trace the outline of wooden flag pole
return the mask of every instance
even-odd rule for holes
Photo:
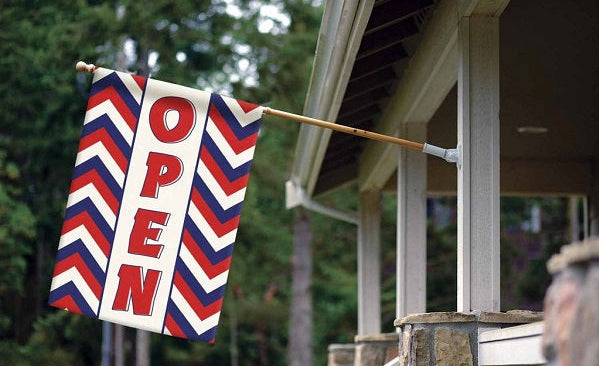
[[[389,143],[416,150],[442,158],[449,162],[459,163],[459,149],[444,149],[431,144],[415,142],[391,136],[381,134],[356,128],[325,121],[283,111],[266,107],[263,109],[263,114],[275,116],[294,121],[308,124],[330,129],[336,131],[354,135],[378,141]],[[76,71],[91,73],[96,69],[95,65],[79,61],[76,65]]]
[[[379,141],[390,143],[409,148],[421,151],[424,151],[424,144],[394,137],[377,133],[356,128],[316,119],[291,113],[265,107],[262,114],[271,115],[299,122],[313,125],[334,130],[337,131],[354,135]]]

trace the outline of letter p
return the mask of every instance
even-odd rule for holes
[[[171,155],[154,152],[150,152],[146,164],[148,168],[143,186],[141,192],[141,196],[148,197],[157,198],[159,187],[172,184],[180,178],[183,170],[183,165],[181,160],[175,156]]]

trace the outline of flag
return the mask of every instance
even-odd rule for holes
[[[60,239],[49,297],[49,305],[87,316],[146,330],[189,339],[213,342],[221,310],[231,258],[263,108],[259,106],[216,94],[98,67],[94,73]]]

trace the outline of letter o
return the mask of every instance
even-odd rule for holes
[[[194,107],[190,101],[183,98],[170,96],[158,99],[151,107],[149,116],[150,126],[156,138],[162,142],[169,143],[174,143],[182,141],[189,136],[195,124],[195,111]],[[178,122],[172,129],[167,126],[166,115],[172,111],[176,111],[179,115]]]

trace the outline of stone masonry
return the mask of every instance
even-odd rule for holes
[[[545,316],[545,322],[542,340],[543,355],[548,361],[547,366],[597,366],[599,358],[599,238],[592,238],[585,241],[564,246],[559,254],[552,257],[548,263],[548,270],[553,276],[553,281],[546,293],[544,304]]]
[[[333,344],[328,347],[328,366],[382,366],[396,357],[398,353],[399,333],[390,333],[388,334],[362,335],[355,336],[355,344]]]
[[[356,343],[354,366],[370,365],[375,366],[381,366],[398,356],[398,350],[397,346],[399,342],[399,333],[389,333],[387,334],[365,335],[359,335],[355,337],[355,345]]]
[[[355,344],[331,344],[328,348],[328,366],[354,366],[355,350]]]
[[[473,366],[478,364],[478,335],[482,331],[538,321],[542,319],[542,313],[515,310],[505,313],[483,312],[466,313],[446,312],[414,314],[395,321],[395,325],[400,328],[401,333],[400,337],[399,356],[400,366]]]

